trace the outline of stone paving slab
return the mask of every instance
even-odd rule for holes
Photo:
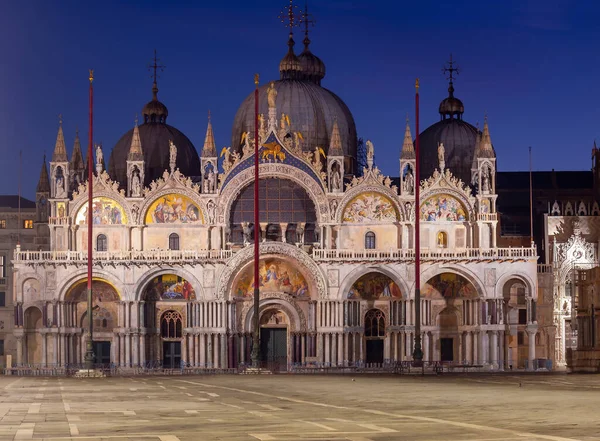
[[[499,440],[600,441],[600,376],[548,375],[399,376],[307,376],[271,375],[267,376],[206,376],[103,378],[99,379],[0,377],[0,441],[29,440],[62,441],[217,441],[380,441],[395,440],[440,441],[495,441]]]

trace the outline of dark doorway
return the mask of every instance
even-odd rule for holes
[[[163,368],[170,369],[176,369],[181,367],[181,341],[163,341]]]
[[[287,366],[287,328],[261,328],[260,333],[260,351],[261,361],[268,369],[275,370],[286,370]]]
[[[441,351],[441,361],[445,362],[449,361],[453,361],[453,338],[442,338],[440,339]]]
[[[110,353],[111,343],[108,341],[93,341],[93,348],[95,360],[95,364],[109,365],[111,361]]]
[[[383,363],[384,359],[384,339],[370,339],[366,341],[366,363]]]

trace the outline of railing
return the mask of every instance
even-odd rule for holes
[[[553,265],[551,264],[538,264],[537,267],[537,273],[542,274],[552,274],[553,272]]]
[[[477,215],[477,219],[481,221],[497,221],[497,213],[478,213]]]
[[[122,250],[105,252],[93,251],[93,259],[96,261],[116,263],[133,261],[138,262],[164,262],[187,261],[221,261],[230,258],[233,254],[233,250],[155,250],[133,251]],[[70,262],[74,263],[87,261],[87,251],[20,251],[16,250],[14,254],[14,260],[20,262]]]
[[[69,217],[49,217],[49,224],[52,225],[56,225],[67,226],[71,224],[71,218]]]
[[[479,249],[471,248],[460,250],[451,250],[447,249],[437,250],[422,249],[420,255],[422,260],[524,260],[537,259],[537,250],[533,248],[518,247],[520,248],[507,248]],[[413,249],[401,249],[379,250],[366,249],[358,250],[336,249],[313,249],[313,258],[316,260],[327,261],[385,261],[414,260],[416,254]]]

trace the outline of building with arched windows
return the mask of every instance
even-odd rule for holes
[[[365,169],[358,171],[356,126],[350,110],[338,96],[322,86],[326,65],[310,52],[308,36],[301,56],[297,56],[290,36],[288,52],[280,64],[280,79],[260,87],[259,130],[254,134],[253,94],[244,100],[233,121],[232,146],[217,152],[210,120],[200,155],[188,137],[167,123],[168,107],[159,101],[155,82],[152,100],[143,108],[143,123],[127,132],[112,149],[107,171],[98,149],[91,213],[88,209],[88,186],[82,161],[69,161],[61,126],[49,168],[50,251],[15,250],[14,260],[16,363],[38,365],[63,365],[83,362],[89,321],[93,320],[96,361],[124,368],[149,365],[233,368],[251,361],[254,283],[260,286],[261,355],[286,367],[309,362],[338,365],[411,361],[415,334],[415,218],[421,223],[421,330],[425,360],[479,365],[491,369],[532,368],[536,359],[556,360],[552,297],[548,303],[538,278],[538,250],[529,243],[517,246],[500,235],[496,159],[487,119],[481,131],[462,120],[464,109],[450,82],[450,96],[440,104],[440,121],[422,133],[423,182],[415,182],[415,151],[408,123],[399,149],[399,178],[385,177],[373,162],[375,146],[367,140]],[[93,247],[93,318],[88,317],[86,301],[88,234],[91,225]],[[260,241],[260,280],[253,280],[253,241]],[[260,182],[254,182],[254,136],[258,136]],[[253,197],[256,184],[260,197],[260,224],[254,225]],[[415,202],[415,185],[420,185],[421,199]]]

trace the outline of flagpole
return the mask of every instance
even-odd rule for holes
[[[533,247],[534,245],[533,228],[533,205],[532,182],[532,149],[530,145],[529,147],[529,181],[530,186],[529,191],[530,195],[530,234],[531,246]]]
[[[255,137],[254,156],[255,163],[254,167],[254,264],[253,321],[253,342],[251,358],[253,368],[259,369],[259,354],[260,338],[259,315],[260,290],[259,271],[259,237],[260,233],[259,202],[259,159],[258,152],[259,148],[258,133],[258,120],[259,102],[258,93],[259,75],[255,74],[254,78],[255,88],[255,92],[254,96],[255,102],[255,110],[254,133]]]
[[[92,251],[93,221],[93,152],[92,154],[93,135],[93,70],[89,70],[89,127],[88,150],[88,188],[87,231],[87,298],[87,312],[89,332],[89,336],[87,343],[85,358],[86,369],[90,370],[94,368],[95,356],[93,346],[93,313],[92,280],[93,250]]]
[[[415,329],[413,359],[416,365],[422,364],[423,355],[421,345],[421,316],[420,303],[421,299],[420,294],[420,168],[419,157],[420,153],[419,148],[419,80],[417,77],[415,85],[416,90],[415,101],[415,110],[416,114],[415,121],[415,129],[416,133],[415,146],[415,203],[414,209],[415,217]]]

